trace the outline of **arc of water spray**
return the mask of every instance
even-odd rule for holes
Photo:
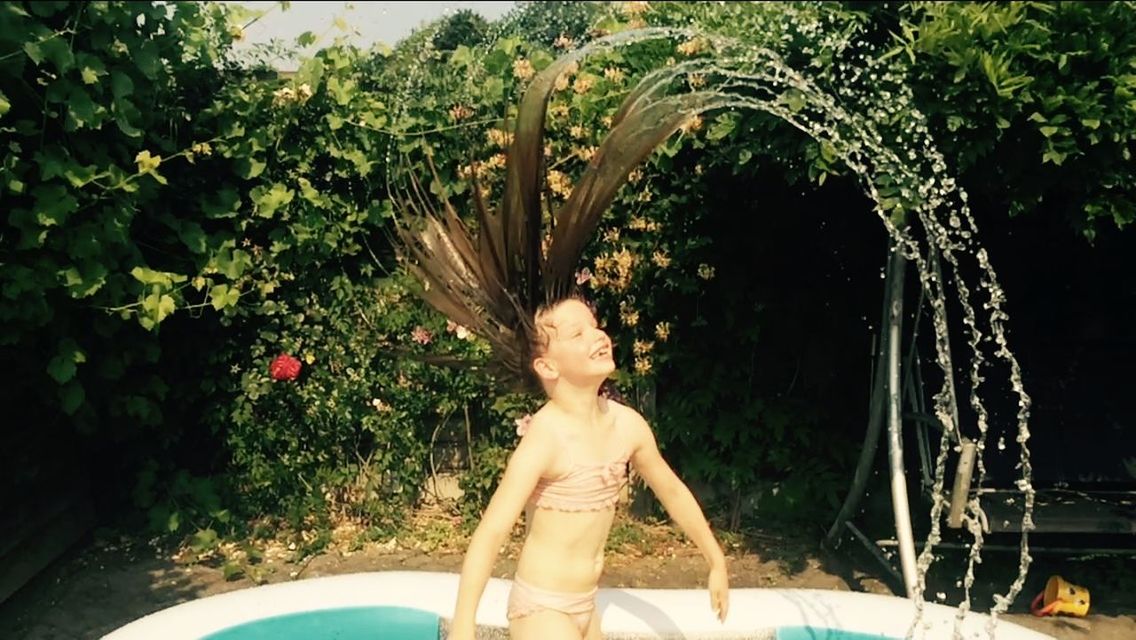
[[[643,91],[637,99],[673,106],[678,99],[688,115],[724,108],[763,110],[835,149],[837,157],[857,175],[863,189],[876,204],[876,212],[902,256],[916,265],[922,287],[931,305],[937,363],[948,374],[951,370],[946,313],[946,281],[932,270],[928,257],[933,250],[948,263],[962,309],[971,352],[970,403],[978,419],[978,487],[985,473],[982,457],[990,419],[980,394],[983,368],[989,365],[981,350],[984,338],[957,253],[974,253],[981,273],[980,286],[991,293],[986,305],[991,336],[998,347],[994,355],[1009,365],[1011,385],[1019,400],[1017,419],[1022,475],[1017,486],[1026,497],[1019,574],[1005,596],[996,596],[989,628],[1021,590],[1029,564],[1028,533],[1032,528],[1033,492],[1027,443],[1030,399],[1022,384],[1020,368],[1005,338],[1004,295],[985,249],[976,246],[977,225],[966,203],[966,195],[946,173],[946,163],[935,148],[923,117],[917,110],[904,113],[908,143],[926,148],[922,163],[913,151],[904,159],[882,135],[870,108],[868,116],[845,108],[834,96],[786,64],[776,52],[712,34],[702,34],[690,29],[651,29],[625,32],[594,41],[568,55],[576,61],[595,51],[652,39],[703,36],[724,50],[745,51],[744,55],[695,63],[647,75],[658,91]],[[931,514],[931,533],[919,557],[915,591],[916,615],[910,632],[913,636],[922,613],[926,574],[934,560],[933,550],[940,537],[945,472],[951,431],[959,428],[951,407],[956,392],[947,374],[935,399],[935,412],[945,427],[936,463]],[[910,213],[924,231],[926,249],[910,230],[889,215],[877,183],[880,175],[894,176],[904,187]],[[662,95],[661,88],[686,70],[700,68],[714,77],[706,82],[711,89],[687,93],[685,98]],[[960,604],[955,633],[969,608],[974,565],[981,556],[982,529],[972,530],[975,538],[968,564],[965,601]],[[793,110],[780,97],[789,89],[799,91],[804,100],[802,108]],[[981,509],[976,499],[968,507],[976,518]],[[948,225],[940,221],[939,210],[948,209]],[[876,109],[886,115],[889,104]],[[901,77],[894,85],[903,88]]]

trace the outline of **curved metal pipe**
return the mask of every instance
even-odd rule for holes
[[[896,534],[899,545],[900,560],[907,596],[913,599],[917,582],[916,561],[906,477],[904,466],[901,427],[901,415],[900,350],[902,319],[905,260],[896,247],[893,254],[899,266],[890,273],[891,287],[888,334],[888,432],[890,476]]]

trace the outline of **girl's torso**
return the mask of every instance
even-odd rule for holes
[[[603,552],[614,517],[615,507],[627,480],[628,463],[631,453],[629,440],[618,419],[622,407],[609,402],[605,423],[590,431],[565,429],[559,444],[563,453],[535,489],[526,508],[527,536],[517,565],[517,576],[536,587],[565,592],[585,592],[596,586],[603,568]]]

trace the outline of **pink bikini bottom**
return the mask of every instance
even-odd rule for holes
[[[581,593],[566,593],[545,590],[531,586],[519,578],[514,578],[507,605],[507,618],[511,620],[524,617],[546,610],[561,612],[573,619],[582,634],[585,634],[595,609],[595,599],[597,588]]]

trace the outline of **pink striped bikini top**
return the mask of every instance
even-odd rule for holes
[[[612,507],[617,503],[620,491],[627,479],[629,458],[625,456],[611,462],[595,464],[574,464],[569,471],[555,479],[541,478],[530,497],[528,503],[538,508],[565,511],[584,511],[601,510]]]

